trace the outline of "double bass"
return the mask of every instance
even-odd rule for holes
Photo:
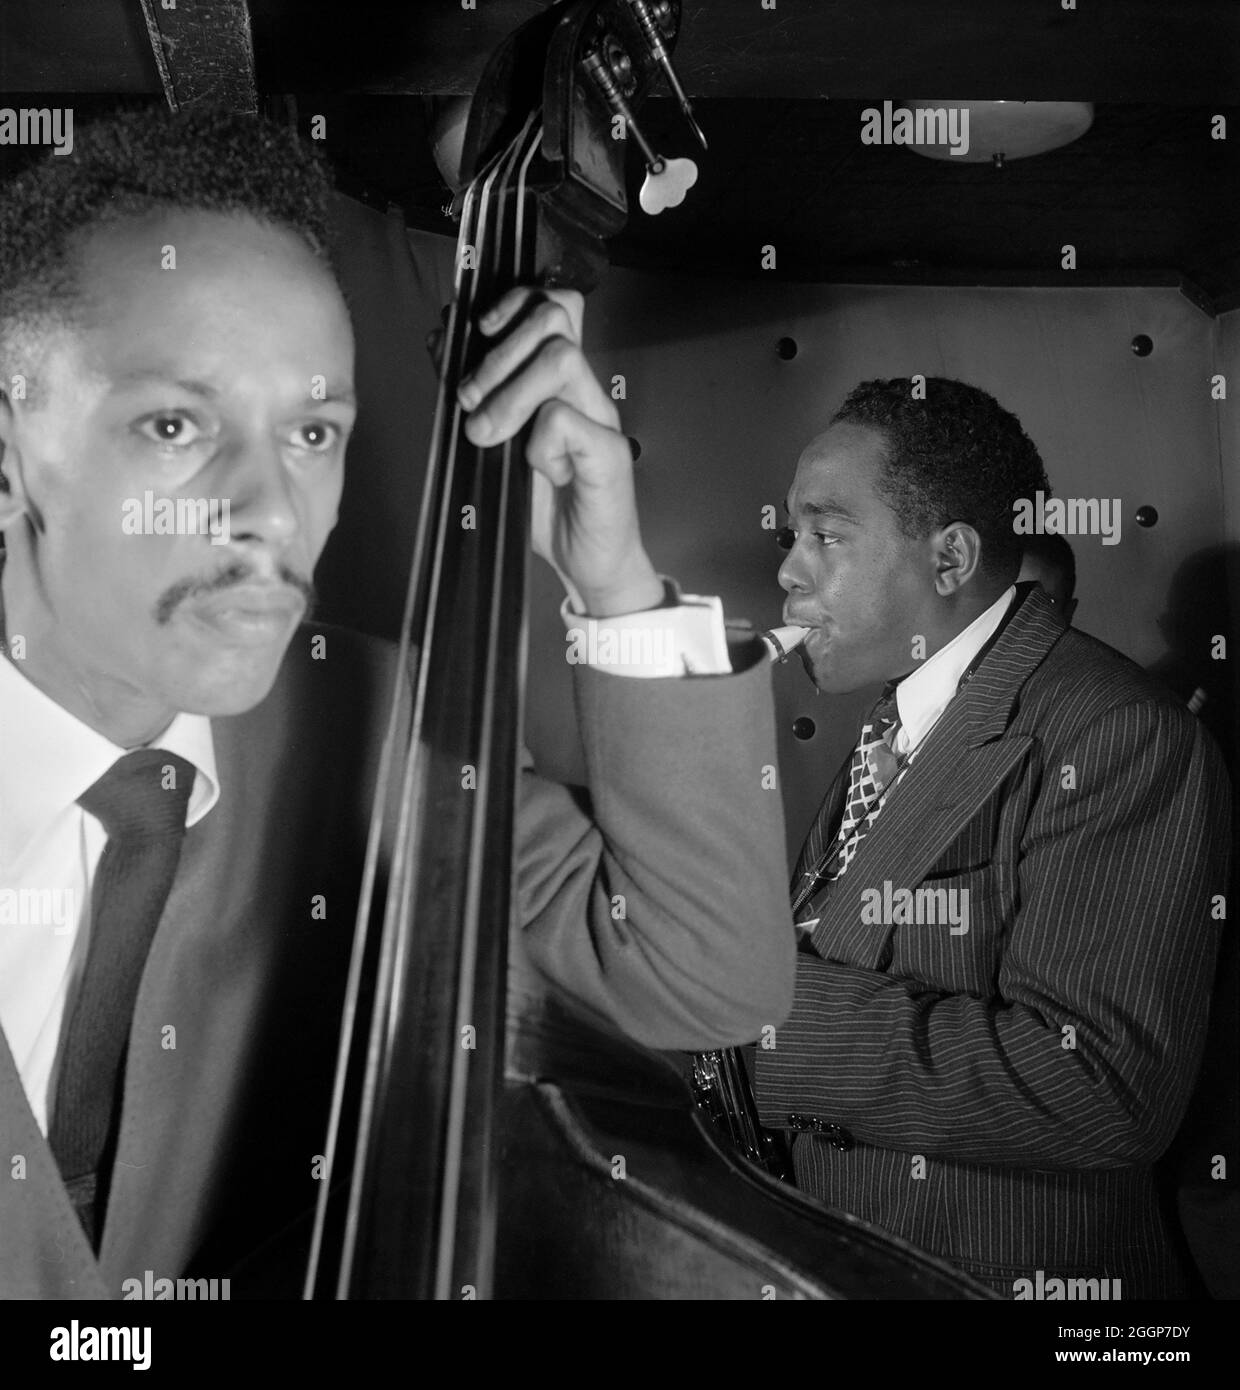
[[[985,1296],[961,1273],[852,1217],[825,1209],[732,1152],[692,1104],[683,1066],[585,1024],[539,992],[510,986],[508,953],[521,728],[531,484],[522,436],[494,449],[468,444],[456,387],[484,353],[476,317],[514,284],[589,289],[606,265],[605,240],[622,228],[627,212],[622,140],[612,138],[618,117],[642,147],[655,180],[669,167],[641,138],[632,112],[662,70],[678,33],[681,6],[671,0],[575,0],[550,7],[515,33],[489,61],[470,111],[454,295],[441,360],[439,394],[399,650],[399,665],[363,874],[322,1182],[304,1288],[307,1299],[593,1298],[952,1298]],[[463,507],[473,507],[477,529],[460,528]]]

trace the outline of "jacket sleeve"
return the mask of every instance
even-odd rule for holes
[[[524,952],[542,976],[578,1008],[650,1047],[692,1049],[750,1042],[766,1024],[780,1025],[792,1004],[794,936],[787,893],[783,813],[778,785],[769,663],[750,650],[748,668],[729,676],[639,680],[579,665],[575,670],[575,700],[585,753],[587,787],[570,789],[523,770],[518,829],[519,900]]]
[[[954,993],[804,954],[798,956],[795,1006],[771,1053],[761,1054],[759,1096],[765,1122],[776,1128],[800,1111],[839,1123],[864,1143],[967,1161],[1058,1168],[1101,1168],[1153,1161],[1167,1148],[1182,1116],[1201,1057],[1218,936],[1216,895],[1224,894],[1229,840],[1229,794],[1220,759],[1197,722],[1175,708],[1148,700],[1107,711],[1046,767],[1026,821],[1016,873],[1016,904],[992,999]],[[1076,768],[1076,790],[1060,786],[1062,764]]]

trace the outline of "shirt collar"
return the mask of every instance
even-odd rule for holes
[[[999,626],[1015,593],[1015,586],[1009,586],[999,598],[947,644],[900,682],[896,688],[896,700],[901,726],[900,743],[902,750],[912,751],[923,740],[957,691],[962,676]]]
[[[0,655],[0,730],[6,731],[0,741],[0,864],[14,864],[32,840],[129,750],[120,747],[68,712],[21,674],[15,663]],[[210,720],[206,716],[179,713],[163,733],[145,745],[175,753],[193,764],[196,773],[187,811],[187,828],[203,819],[219,799],[219,785]]]

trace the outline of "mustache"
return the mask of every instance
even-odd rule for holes
[[[187,578],[168,588],[157,601],[154,612],[156,622],[160,625],[167,625],[178,607],[187,600],[224,591],[236,585],[271,582],[268,578],[259,574],[253,566],[241,561],[235,561],[208,577]],[[317,604],[317,594],[311,581],[280,562],[276,572],[281,582],[297,590],[306,602],[306,618]]]

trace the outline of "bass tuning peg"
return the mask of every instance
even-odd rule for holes
[[[628,0],[633,12],[644,33],[652,55],[661,68],[689,126],[704,151],[708,149],[707,139],[698,122],[673,66],[659,29],[659,20],[664,19],[671,13],[667,0]]]
[[[613,112],[622,117],[642,153],[648,171],[639,195],[639,203],[646,214],[655,215],[682,202],[688,189],[696,183],[698,175],[697,165],[691,160],[684,158],[667,159],[657,153],[637,125],[634,115],[608,66],[596,52],[582,58],[582,64],[596,84]]]

